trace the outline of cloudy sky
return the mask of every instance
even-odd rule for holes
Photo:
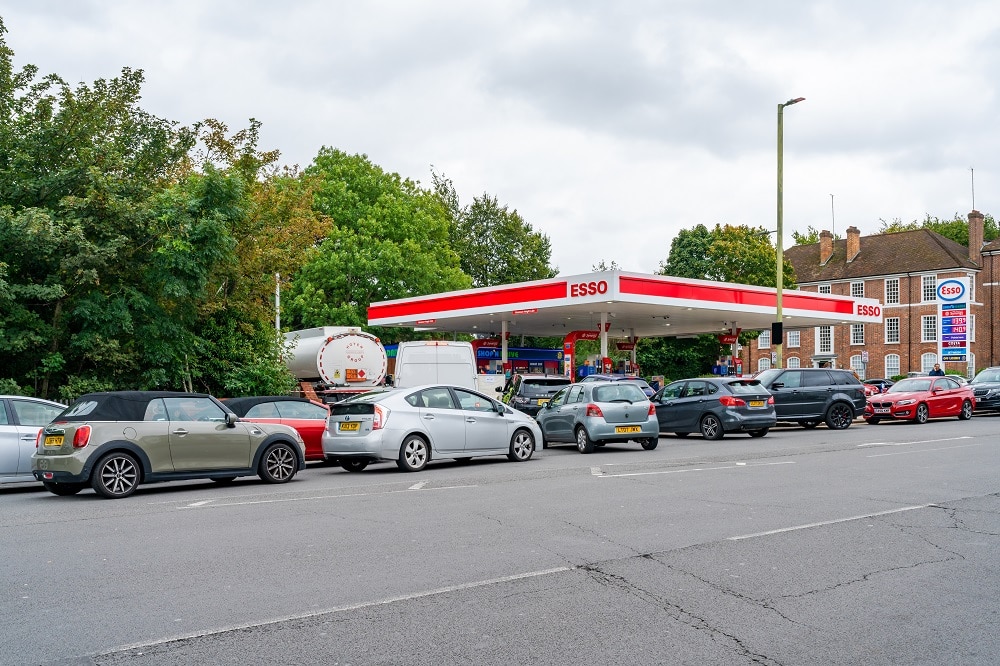
[[[237,130],[253,117],[263,122],[261,148],[281,150],[283,163],[307,166],[323,145],[368,155],[375,164],[430,186],[432,167],[452,179],[464,204],[486,191],[552,239],[553,263],[564,274],[587,272],[597,261],[616,262],[626,271],[653,272],[666,257],[675,233],[698,224],[732,223],[776,228],[776,105],[797,96],[807,100],[784,111],[784,225],[786,246],[793,230],[858,228],[867,236],[885,221],[964,215],[973,207],[1000,216],[1000,126],[996,91],[1000,77],[1000,4],[993,0],[738,1],[620,0],[483,1],[195,0],[10,0],[1,10],[17,67],[32,63],[73,83],[113,77],[125,66],[145,70],[144,109],[183,124],[214,116]]]

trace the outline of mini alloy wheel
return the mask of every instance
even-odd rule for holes
[[[291,447],[285,443],[276,443],[267,449],[261,459],[259,473],[261,479],[269,483],[284,483],[289,481],[294,477],[297,470],[297,457]]]
[[[94,469],[91,479],[91,485],[98,494],[109,499],[125,498],[134,493],[139,484],[141,473],[137,462],[134,457],[127,453],[121,452],[113,452],[100,459]]]

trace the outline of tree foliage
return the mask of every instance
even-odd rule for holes
[[[968,248],[969,242],[968,218],[956,213],[952,219],[941,219],[927,215],[923,221],[913,221],[905,224],[898,218],[890,222],[880,220],[879,234],[925,229],[933,231]],[[996,221],[991,215],[987,214],[984,218],[984,241],[988,242],[1000,237],[1000,230]]]
[[[817,229],[810,225],[809,224],[805,232],[792,231],[792,236],[796,245],[814,244],[820,242],[820,230]],[[832,239],[839,240],[842,238],[839,234],[834,234]]]

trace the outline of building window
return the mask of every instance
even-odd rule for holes
[[[851,296],[854,298],[864,298],[864,281],[856,281],[851,283]]]
[[[862,360],[862,356],[859,354],[850,356],[850,367],[857,374],[860,379],[865,379],[865,365]]]
[[[828,354],[832,353],[833,349],[832,342],[832,326],[823,326],[817,328],[817,346],[816,344],[817,353]]]
[[[936,295],[937,281],[935,275],[926,275],[922,277],[922,302],[931,302],[936,301]]]
[[[865,344],[864,333],[864,324],[851,324],[851,344],[854,345]]]
[[[968,354],[967,367],[967,378],[975,377],[976,373],[975,359],[975,355],[970,351]]]
[[[967,342],[975,342],[975,319],[976,315],[969,315],[967,319],[968,323],[967,330]]]
[[[800,368],[800,359],[797,357],[790,357],[786,359],[786,367],[793,369]]]
[[[900,343],[900,319],[896,317],[885,319],[885,343]]]
[[[921,342],[937,342],[937,315],[926,315],[921,317]]]
[[[771,332],[767,330],[761,332],[758,338],[758,349],[769,349],[771,345]]]
[[[761,357],[758,361],[758,371],[761,371],[769,369],[772,367],[770,357]]]
[[[885,280],[885,305],[899,304],[899,278],[891,278]]]
[[[936,353],[925,353],[921,355],[921,372],[928,373],[933,369],[934,364],[938,362]]]
[[[818,293],[823,294],[831,294],[831,284],[819,284],[818,287]]]
[[[800,347],[800,331],[788,331],[786,335],[787,339],[787,346],[790,348],[796,348]]]
[[[897,354],[889,354],[885,356],[885,375],[887,378],[891,378],[900,374],[900,356]]]

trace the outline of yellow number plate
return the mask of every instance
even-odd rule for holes
[[[759,400],[752,400],[748,403],[750,407],[764,407],[765,405],[765,401]]]
[[[63,445],[64,437],[62,436],[46,436],[44,442],[44,447],[60,447]]]
[[[360,431],[360,422],[341,422],[339,425],[339,431]]]
[[[641,426],[617,426],[615,429],[616,434],[619,433],[637,433],[641,432]]]
[[[544,406],[549,400],[546,398],[542,399],[538,399],[536,403],[540,406]]]

